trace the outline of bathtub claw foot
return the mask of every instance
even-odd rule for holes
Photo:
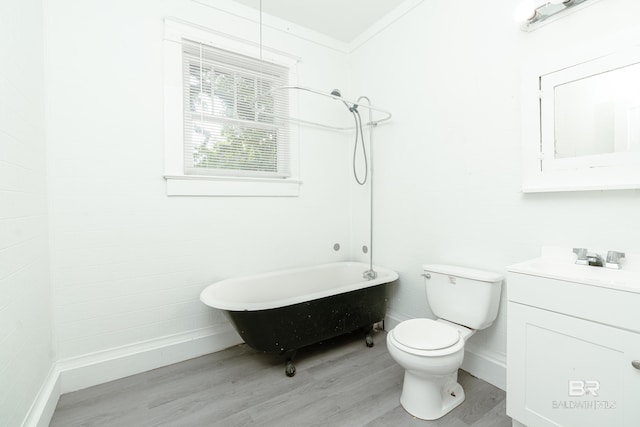
[[[365,339],[366,346],[370,348],[374,346],[374,342],[372,336],[369,334],[368,334]]]
[[[285,370],[287,377],[292,377],[295,375],[296,371],[295,364],[294,366],[293,360],[296,354],[295,350],[291,351],[288,351],[285,356],[286,363]]]
[[[372,335],[374,330],[373,326],[369,327],[364,328],[366,334],[365,336],[365,340],[366,346],[370,348],[374,346],[374,343]]]
[[[292,377],[295,375],[296,371],[296,369],[292,361],[287,361],[286,363],[285,372],[288,377]]]
[[[368,333],[365,338],[365,340],[366,346],[370,348],[374,346],[374,342],[371,333]]]

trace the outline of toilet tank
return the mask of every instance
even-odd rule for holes
[[[426,287],[427,301],[432,311],[437,317],[474,329],[483,329],[489,327],[496,318],[500,301],[500,296],[503,279],[502,275],[498,273],[457,266],[440,264],[429,264],[423,266]]]

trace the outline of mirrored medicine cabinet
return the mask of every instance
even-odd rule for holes
[[[640,46],[619,49],[596,57],[572,56],[526,68],[523,72],[523,192],[536,192],[623,189],[640,188]]]

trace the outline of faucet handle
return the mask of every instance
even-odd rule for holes
[[[625,253],[623,252],[612,251],[608,251],[606,259],[606,263],[605,266],[609,268],[613,268],[618,269],[620,268],[620,260],[625,257]]]
[[[587,257],[588,251],[586,248],[573,248],[573,252],[577,255],[576,264],[584,265],[588,265],[588,261]]]

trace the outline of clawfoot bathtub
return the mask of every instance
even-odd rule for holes
[[[363,273],[370,269],[368,264],[353,262],[334,263],[227,279],[214,283],[203,290],[200,296],[201,301],[211,307],[225,311],[239,334],[249,346],[259,351],[284,355],[286,359],[286,374],[292,377],[295,373],[293,360],[296,350],[311,344],[362,328],[369,332],[373,324],[384,319],[387,302],[386,285],[398,279],[397,272],[381,267],[373,267],[378,277],[368,280],[363,278]],[[367,346],[373,346],[372,338],[367,333]]]

